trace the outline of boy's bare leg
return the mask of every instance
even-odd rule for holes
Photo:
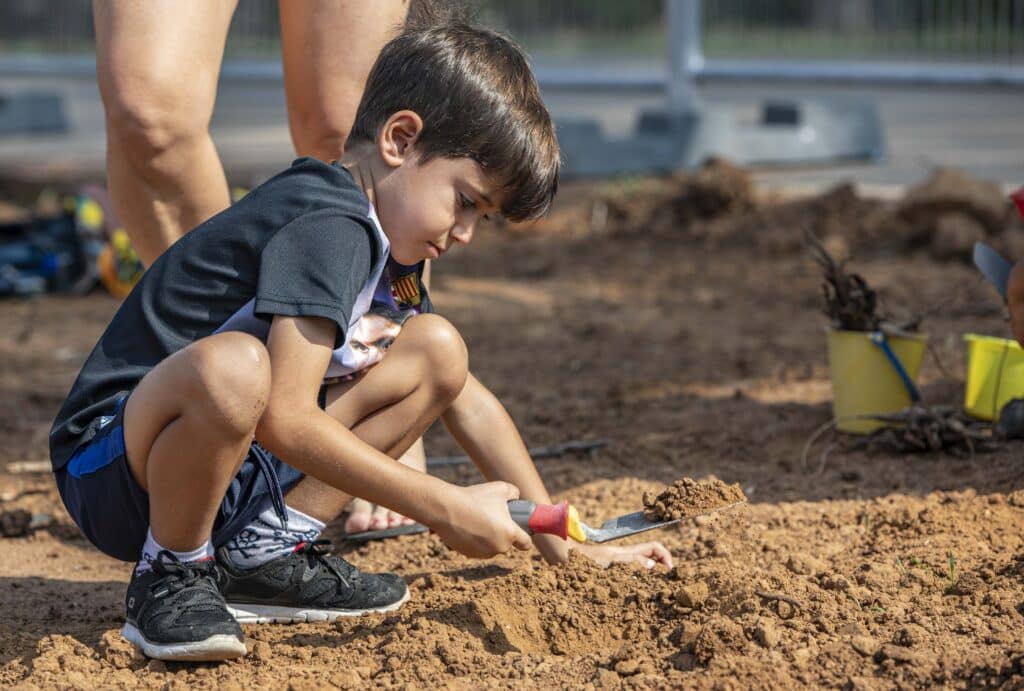
[[[93,7],[97,41],[97,78],[106,113],[108,185],[118,216],[144,264],[149,265],[184,233],[229,205],[230,198],[224,171],[208,131],[227,32],[237,0],[207,0],[189,4],[172,0],[94,0]]]
[[[270,390],[270,362],[265,346],[258,340],[243,333],[224,333],[201,339],[174,354],[149,371],[129,397],[124,414],[125,443],[128,462],[135,479],[150,495],[150,526],[155,540],[163,547],[176,551],[192,551],[207,541],[223,496],[246,456],[258,421],[263,413]]]
[[[402,30],[408,11],[410,0],[279,0],[284,79],[291,135],[296,152],[301,156],[313,156],[329,162],[340,158],[370,71],[382,47]]]
[[[461,338],[450,322],[432,315],[420,315],[409,320],[383,360],[355,381],[333,386],[328,389],[327,412],[367,443],[395,458],[401,458],[458,395],[465,383],[467,374],[467,354]],[[351,500],[351,496],[308,476],[287,494],[287,504],[325,523],[335,519]]]

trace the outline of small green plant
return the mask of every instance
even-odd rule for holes
[[[955,593],[957,589],[958,577],[956,570],[956,564],[952,550],[947,550],[948,568],[948,572],[946,576],[946,586],[944,590],[945,594],[951,594]]]

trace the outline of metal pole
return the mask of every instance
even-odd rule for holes
[[[669,68],[668,101],[669,112],[674,115],[681,115],[697,111],[700,105],[696,87],[696,77],[704,68],[704,59],[701,46],[701,0],[666,0],[665,10],[667,17],[668,34],[667,39]]]

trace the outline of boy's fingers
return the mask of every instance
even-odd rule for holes
[[[506,500],[510,501],[518,499],[520,495],[520,492],[518,487],[510,483],[502,483],[504,487],[506,495]]]
[[[649,543],[649,548],[646,555],[651,559],[669,568],[673,568],[673,562],[671,554],[667,548],[659,542]]]
[[[532,539],[529,534],[525,532],[522,528],[516,526],[516,530],[513,539],[513,546],[520,550],[528,550],[532,549],[533,545]]]

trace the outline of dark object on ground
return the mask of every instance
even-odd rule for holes
[[[857,442],[856,446],[866,448],[870,451],[879,450],[894,453],[904,453],[946,451],[954,455],[972,455],[976,452],[987,452],[997,450],[998,444],[989,425],[968,418],[955,406],[940,405],[932,406],[916,405],[898,413],[873,415],[870,419],[891,423],[895,426],[881,428],[865,438]]]
[[[32,513],[24,509],[14,509],[9,511],[4,511],[0,516],[0,533],[4,537],[21,537],[29,534],[32,521]]]
[[[993,431],[996,438],[1008,440],[1024,438],[1024,398],[1016,398],[1006,403],[1000,411],[998,420]]]
[[[359,543],[407,535],[422,534],[429,530],[425,525],[418,523],[376,530],[370,530],[357,533],[346,533],[341,536],[341,542]]]
[[[46,292],[58,292],[71,291],[75,286],[77,279],[86,272],[87,261],[82,248],[74,214],[65,212],[55,216],[37,217],[25,223],[0,224],[0,296],[25,295]]]

